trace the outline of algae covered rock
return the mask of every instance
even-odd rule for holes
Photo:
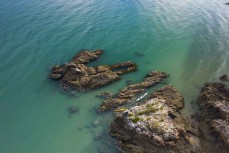
[[[190,143],[188,139],[193,140],[190,135],[186,131],[185,125],[185,121],[182,123],[182,117],[179,111],[183,105],[183,97],[173,86],[169,85],[155,92],[151,98],[147,101],[137,106],[132,107],[124,111],[119,115],[115,118],[110,127],[110,132],[113,137],[117,140],[117,143],[121,149],[122,152],[129,153],[158,153],[171,152],[178,153],[176,152],[187,153],[194,152],[198,151],[194,143]],[[175,114],[172,118],[169,114]]]
[[[90,51],[86,51],[86,50],[78,53],[69,63],[61,65],[58,65],[53,67],[49,76],[53,79],[56,80],[60,80],[60,82],[63,88],[67,90],[68,89],[72,89],[80,91],[84,91],[86,90],[98,88],[112,83],[113,82],[120,79],[120,75],[126,73],[128,73],[137,69],[137,65],[134,63],[130,61],[118,63],[110,66],[106,65],[102,65],[95,67],[91,67],[84,65],[86,64],[99,58],[99,57],[103,52],[102,50]],[[118,70],[116,69],[121,69],[122,70]]]

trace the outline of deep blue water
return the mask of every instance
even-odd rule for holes
[[[226,0],[179,0],[175,1],[165,0],[89,0],[85,1],[81,0],[0,0],[0,7],[0,127],[0,153],[97,153],[100,149],[107,153],[118,153],[116,147],[107,135],[108,127],[113,117],[113,113],[109,112],[101,115],[94,112],[102,101],[94,96],[103,91],[109,91],[116,92],[125,85],[125,81],[130,79],[140,81],[151,70],[156,69],[170,74],[168,82],[178,88],[185,98],[185,108],[182,112],[187,115],[193,112],[193,108],[200,88],[203,84],[209,81],[217,81],[219,76],[223,74],[229,74],[229,51],[229,6],[225,5]],[[139,65],[139,71],[122,76],[122,80],[111,85],[91,92],[73,97],[62,92],[58,84],[47,77],[52,65],[68,62],[80,49],[103,49],[106,53],[97,61],[91,65],[112,64],[122,61],[132,60]],[[81,109],[77,114],[69,116],[67,110],[70,105],[77,106]],[[101,123],[97,128],[91,123],[97,119]],[[95,135],[100,135],[101,139],[95,140]],[[135,55],[139,53],[144,55],[140,57]]]

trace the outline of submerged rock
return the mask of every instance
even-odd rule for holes
[[[98,132],[94,133],[93,139],[95,140],[99,140],[102,136],[102,134]]]
[[[220,76],[219,79],[219,80],[224,81],[228,81],[228,79],[227,75],[223,74],[225,75]]]
[[[185,153],[198,152],[198,138],[194,138],[192,134],[186,131],[186,122],[182,117],[179,111],[183,106],[183,97],[173,86],[169,85],[157,91],[156,91],[150,99],[141,105],[132,107],[126,110],[120,115],[115,118],[110,127],[110,134],[117,139],[117,143],[124,153],[166,153],[164,152]]]
[[[134,84],[134,81],[132,80],[128,80],[125,82],[129,85],[130,84]]]
[[[142,82],[134,84],[131,84],[124,88],[115,96],[111,98],[104,101],[101,105],[99,109],[101,112],[105,111],[109,109],[116,108],[121,105],[128,103],[131,100],[138,94],[143,92],[148,88],[154,86],[158,84],[168,77],[169,75],[163,72],[155,71],[151,71]]]
[[[99,119],[97,119],[92,122],[93,127],[97,127],[101,124],[101,120]]]
[[[144,54],[139,52],[135,52],[135,55],[138,57],[143,57],[144,55]]]
[[[53,67],[49,76],[53,79],[56,80],[60,80],[60,82],[64,89],[72,89],[80,91],[84,91],[86,90],[98,88],[112,83],[113,82],[120,79],[119,75],[123,74],[128,73],[137,69],[137,65],[131,61],[123,62],[109,66],[107,65],[102,65],[95,67],[89,67],[85,65],[87,63],[94,60],[98,59],[99,57],[103,52],[102,50],[90,51],[86,51],[86,50],[78,53],[68,64],[58,65]]]
[[[103,92],[97,95],[96,96],[96,97],[103,98],[107,99],[110,98],[114,97],[114,94],[109,92]]]
[[[201,89],[201,93],[199,99],[199,103],[201,111],[201,120],[199,128],[200,128],[207,140],[211,142],[216,145],[217,144],[221,151],[222,152],[227,152],[229,149],[229,88],[225,85],[221,83],[208,83]]]
[[[72,115],[79,112],[80,108],[77,106],[68,106],[67,111],[68,109],[69,115]]]

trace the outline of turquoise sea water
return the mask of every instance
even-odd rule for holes
[[[185,106],[183,113],[187,115],[193,112],[193,105],[196,101],[199,90],[203,83],[210,81],[216,81],[221,74],[229,74],[229,51],[229,6],[225,5],[226,0],[178,0],[174,1],[168,0],[89,0],[85,1],[81,0],[0,0],[0,7],[0,127],[0,153],[96,153],[100,152],[109,153],[117,153],[118,151],[109,136],[107,136],[108,127],[113,117],[113,113],[97,114],[95,110],[102,101],[94,96],[103,91],[115,92],[126,85],[126,80],[141,81],[150,70],[155,69],[169,73],[170,77],[167,82],[178,88],[185,98]],[[74,97],[63,93],[57,82],[50,80],[47,75],[53,65],[68,62],[80,49],[104,49],[106,53],[97,61],[90,65],[112,64],[122,61],[132,60],[139,65],[139,71],[122,76],[122,80],[106,87]],[[68,106],[78,106],[81,110],[76,114],[69,116],[67,110]],[[92,121],[100,121],[99,126],[94,127]],[[101,139],[95,139],[97,135]]]

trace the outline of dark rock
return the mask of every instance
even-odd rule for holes
[[[225,75],[223,75],[220,77],[218,78],[222,81],[228,81],[228,79],[227,75],[223,74]]]
[[[105,100],[101,105],[99,109],[101,112],[105,111],[109,109],[116,108],[121,105],[128,103],[131,100],[138,94],[143,92],[148,88],[154,86],[158,84],[168,77],[169,75],[163,72],[155,71],[151,71],[142,82],[134,84],[131,84],[124,88],[117,94],[112,98]]]
[[[63,76],[61,74],[57,74],[53,73],[54,74],[50,74],[50,78],[55,79],[53,80],[58,80]]]
[[[130,61],[126,61],[128,62],[121,62],[117,64],[114,64],[110,66],[110,69],[116,73],[118,75],[125,74],[136,70],[137,69],[137,65],[134,63]]]
[[[145,55],[143,53],[135,52],[135,55],[138,57],[143,57]]]
[[[148,100],[136,106],[126,109],[119,113],[110,126],[110,133],[115,139],[122,152],[127,153],[195,153],[204,153],[202,152],[213,153],[218,152],[223,153],[227,153],[229,148],[228,145],[229,139],[229,116],[228,118],[229,110],[229,89],[224,84],[218,83],[209,83],[202,88],[199,101],[201,111],[200,115],[193,115],[192,118],[184,118],[180,112],[180,111],[184,106],[183,102],[184,100],[180,93],[172,86],[170,85],[163,87],[152,94]]]
[[[217,144],[222,152],[226,152],[226,149],[228,152],[229,146],[229,88],[225,85],[221,83],[208,83],[201,89],[201,93],[199,97],[199,103],[201,111],[201,118],[200,125],[199,127],[204,134],[205,137],[214,144]]]
[[[229,5],[229,1],[228,3],[224,3],[227,5]]]
[[[182,95],[179,93],[177,91],[172,85],[168,85],[158,90],[152,94],[152,98],[159,98],[159,99],[163,98],[165,101],[166,105],[167,105],[172,108],[175,109],[179,110],[183,108],[184,106],[183,100],[184,100]]]
[[[72,115],[78,112],[79,111],[79,107],[77,106],[68,106],[67,111],[68,109],[69,115]]]
[[[91,61],[95,60],[99,58],[99,55],[101,55],[103,51],[99,50],[95,50],[97,51],[82,51],[77,54],[68,64],[58,65],[53,67],[49,76],[53,79],[58,80],[60,80],[61,85],[62,85],[65,90],[71,89],[79,91],[83,91],[97,88],[110,84],[115,81],[120,79],[119,75],[123,74],[128,73],[137,69],[137,65],[131,61],[123,62],[109,66],[107,65],[103,65],[95,67],[89,67],[85,65],[87,63]]]
[[[87,51],[85,50],[80,52],[72,59],[72,62],[75,64],[85,64],[91,61],[95,60],[99,58],[99,54],[100,55],[104,52],[101,50],[91,51]]]
[[[153,94],[154,96],[144,103],[126,110],[115,118],[110,127],[110,134],[115,138],[117,143],[124,153],[169,153],[171,152],[182,153],[201,152],[198,147],[199,146],[199,139],[186,131],[186,124],[185,120],[181,115],[179,111],[183,105],[183,99],[180,93],[173,87],[169,85],[157,91]],[[176,119],[172,118],[167,114],[176,114]]]
[[[134,84],[134,81],[132,80],[128,80],[125,82],[129,85],[130,84]]]

